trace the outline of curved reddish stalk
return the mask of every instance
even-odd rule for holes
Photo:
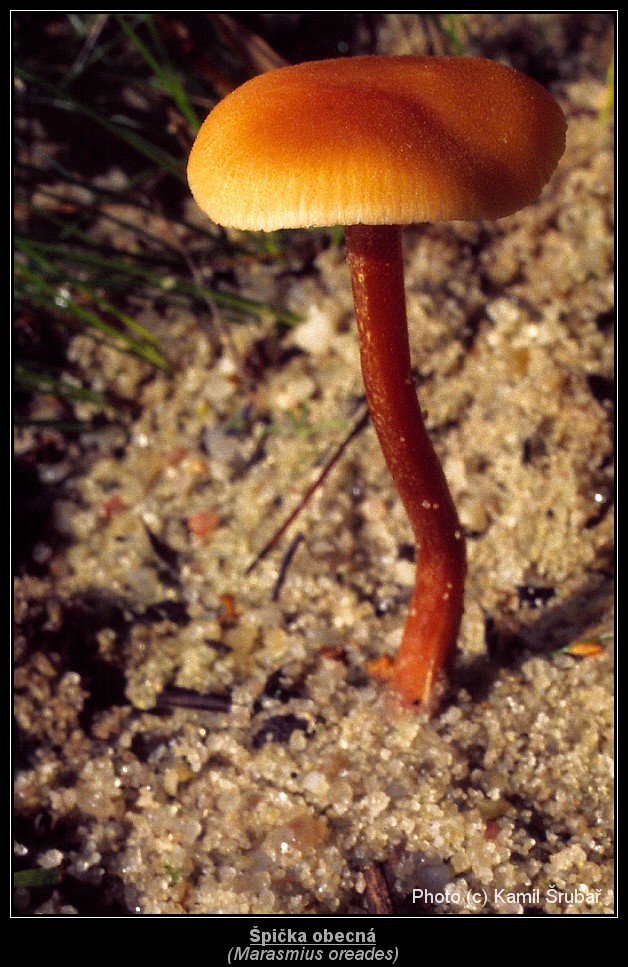
[[[408,338],[400,226],[355,226],[345,227],[345,234],[359,336],[362,370],[371,415],[388,468],[394,480],[412,526],[417,545],[418,566],[414,592],[402,641],[392,666],[391,684],[406,703],[421,702],[429,707],[438,673],[443,669],[456,642],[462,614],[466,562],[464,537],[443,471],[427,433],[412,378]]]

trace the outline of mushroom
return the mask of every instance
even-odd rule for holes
[[[302,63],[251,78],[216,105],[202,126],[189,156],[188,181],[197,204],[216,223],[235,229],[261,231],[343,224],[358,328],[362,371],[371,416],[382,450],[413,529],[417,547],[416,583],[400,647],[385,676],[405,704],[433,705],[437,682],[455,647],[462,615],[466,559],[463,533],[441,464],[426,430],[413,379],[407,330],[401,236],[403,224],[448,220],[493,219],[513,213],[536,198],[554,170],[564,150],[566,124],[560,108],[551,95],[535,81],[503,65],[480,58],[367,56]]]

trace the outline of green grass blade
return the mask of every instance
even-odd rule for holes
[[[125,142],[161,169],[169,173],[185,184],[184,162],[149,141],[131,128],[131,120],[120,117],[116,123],[105,117],[87,105],[67,95],[23,67],[17,66],[16,75],[48,92],[48,99],[42,99],[42,103],[72,113],[86,117],[115,137]]]
[[[69,383],[61,378],[56,378],[47,373],[34,370],[20,364],[16,364],[14,375],[14,380],[17,386],[44,395],[53,395],[58,397],[75,401],[86,402],[105,407],[109,404],[102,395],[88,388]]]
[[[444,29],[450,49],[455,56],[464,56],[465,52],[464,43],[460,35],[460,29],[464,23],[464,18],[462,14],[447,13],[445,16],[445,24]]]
[[[88,327],[108,336],[139,357],[162,369],[169,365],[155,346],[135,339],[126,332],[121,332],[101,318],[98,314],[86,308],[75,300],[71,289],[67,286],[45,282],[39,274],[18,263],[15,270],[16,278],[23,283],[22,296],[33,304],[53,312],[81,327]]]
[[[154,44],[159,48],[161,56],[166,63],[165,67],[160,64],[130,25],[126,17],[118,15],[116,19],[124,31],[153,72],[159,86],[163,92],[169,95],[190,127],[193,132],[199,128],[199,120],[191,105],[183,88],[180,84],[173,69],[167,61],[167,57],[159,40],[152,16],[143,14],[140,18],[147,26]]]
[[[34,868],[28,870],[16,871],[13,875],[13,885],[17,888],[43,888],[57,885],[62,881],[63,875],[61,869],[54,869]]]
[[[111,274],[116,273],[136,279],[160,291],[176,292],[194,298],[211,302],[220,308],[232,309],[239,313],[261,319],[272,319],[283,325],[293,327],[302,321],[301,317],[295,313],[274,307],[262,302],[238,295],[209,288],[190,281],[159,273],[122,259],[114,260],[94,254],[81,252],[66,246],[49,243],[39,243],[36,250],[54,258],[56,263],[65,258],[84,265],[89,264],[92,268],[99,267]],[[15,246],[24,251],[24,245],[28,243],[29,251],[33,252],[35,248],[31,240],[26,242],[17,238]]]

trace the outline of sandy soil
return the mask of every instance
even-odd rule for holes
[[[279,333],[273,322],[233,328],[228,342],[215,338],[217,319],[147,308],[141,321],[156,332],[176,373],[156,375],[143,364],[77,336],[72,350],[101,382],[139,403],[137,417],[38,471],[55,485],[55,542],[36,544],[40,573],[26,570],[16,580],[17,855],[46,869],[64,869],[65,879],[46,901],[18,889],[15,908],[43,913],[290,914],[608,915],[613,912],[613,601],[613,131],[605,112],[607,32],[579,45],[567,71],[559,66],[569,41],[566,20],[545,21],[557,62],[549,85],[569,118],[568,150],[539,202],[500,223],[426,226],[406,232],[408,306],[419,392],[468,537],[469,575],[464,622],[446,700],[433,718],[399,709],[389,692],[366,675],[367,661],[396,650],[414,577],[412,536],[367,423],[281,541],[249,574],[247,569],[364,411],[348,277],[341,244],[323,235],[309,271],[292,274],[268,265],[237,268],[236,290],[299,312],[304,323]],[[388,53],[416,49],[407,20],[392,16],[377,42]],[[484,32],[489,56],[523,30],[514,14]],[[21,430],[16,451],[26,453],[34,441]],[[592,641],[585,657],[569,646]],[[183,239],[198,256],[200,240]],[[190,200],[188,217],[202,220]]]

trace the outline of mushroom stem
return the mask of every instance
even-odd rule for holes
[[[418,565],[414,592],[400,648],[393,662],[390,680],[393,688],[407,704],[418,703],[431,706],[434,686],[454,647],[462,615],[466,558],[463,534],[442,468],[426,430],[412,377],[405,302],[401,226],[391,225],[381,226],[355,225],[344,228],[359,337],[362,371],[371,416],[387,464],[413,529],[417,547]]]

